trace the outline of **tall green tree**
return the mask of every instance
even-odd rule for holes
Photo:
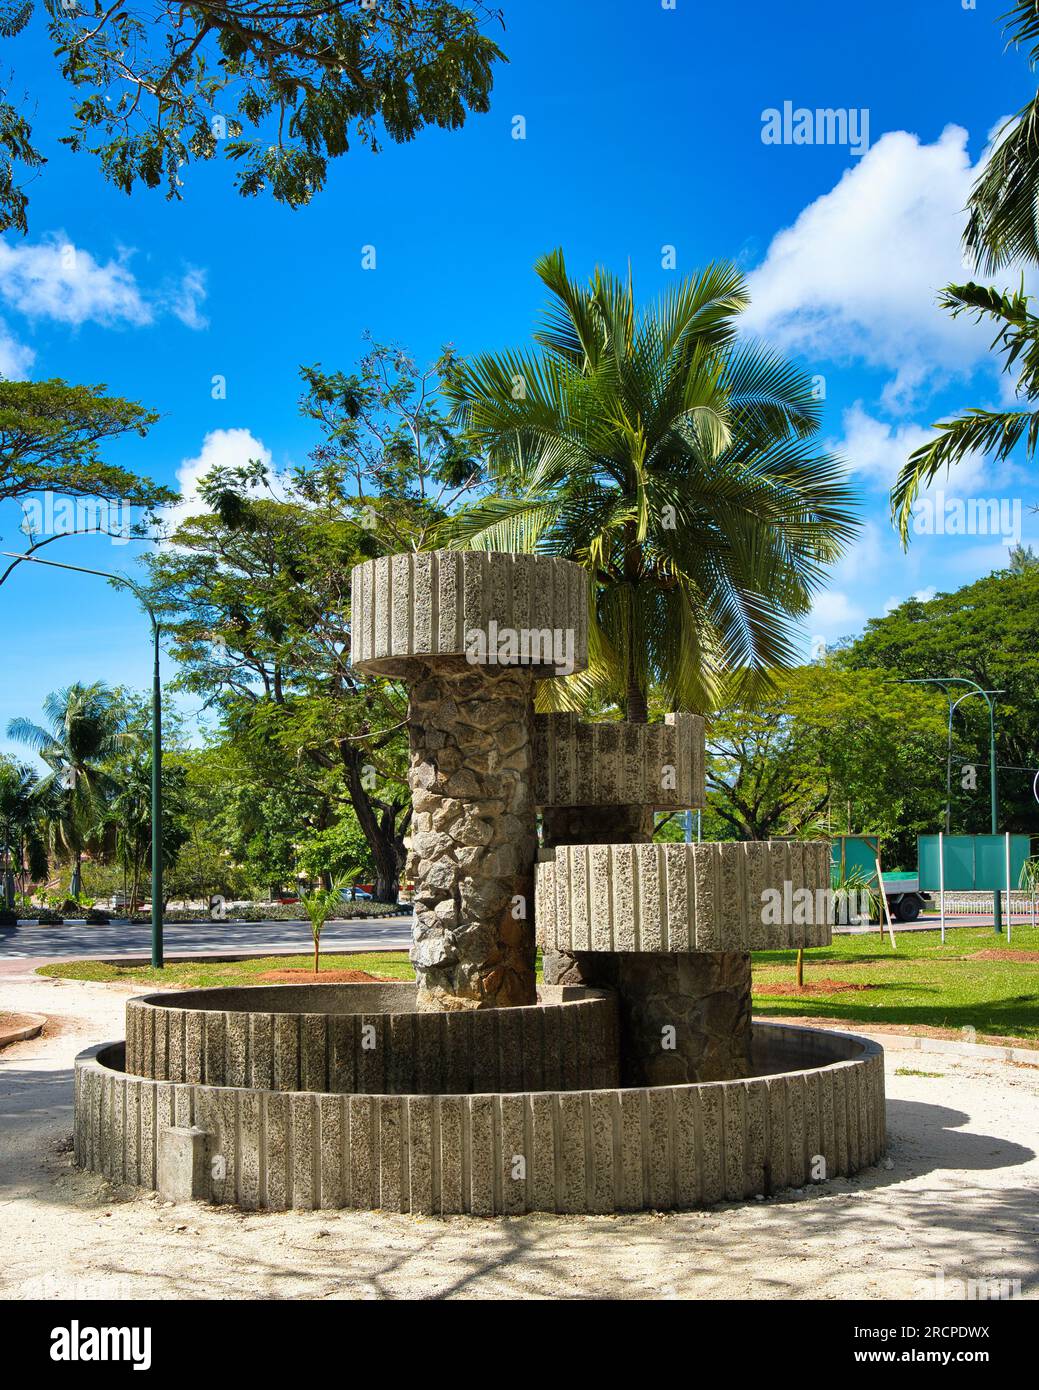
[[[370,341],[355,373],[326,372],[319,366],[305,368],[301,412],[320,427],[320,439],[307,464],[279,483],[260,465],[214,472],[200,487],[211,512],[185,521],[168,547],[150,561],[152,593],[183,668],[182,683],[220,706],[226,731],[259,765],[280,757],[283,773],[268,784],[275,787],[291,776],[311,807],[305,837],[332,830],[345,797],[370,848],[379,900],[396,901],[410,810],[405,732],[406,693],[390,681],[363,677],[350,663],[349,573],[355,563],[381,553],[418,547],[455,501],[481,481],[480,463],[467,451],[464,435],[450,426],[437,399],[445,374],[454,368],[450,351],[422,369],[400,348]],[[277,857],[283,870],[295,855],[287,846]],[[276,823],[268,816],[262,833]]]
[[[31,768],[0,755],[0,904],[9,909],[13,908],[18,879],[37,881],[47,878],[45,800],[39,793],[37,776]]]
[[[752,706],[732,706],[719,711],[711,721],[707,743],[708,837],[762,840],[778,837],[814,837],[840,833],[880,834],[885,841],[887,862],[915,860],[915,835],[933,830],[939,819],[944,795],[945,702],[939,693],[893,683],[885,670],[848,669],[839,657],[776,674],[776,689]]]
[[[51,771],[39,782],[38,795],[48,798],[50,809],[49,837],[52,853],[67,858],[70,864],[70,897],[79,897],[83,850],[102,841],[107,801],[117,786],[106,765],[114,758],[127,737],[123,702],[101,681],[87,685],[77,683],[49,695],[44,702],[45,724],[40,725],[24,717],[8,722],[7,736],[34,750]]]
[[[1000,693],[996,701],[997,761],[1001,764],[999,822],[1001,828],[1039,834],[1039,808],[1032,790],[1039,752],[1039,567],[1027,565],[998,571],[950,593],[942,593],[926,602],[912,598],[884,617],[870,620],[862,636],[837,656],[848,671],[877,670],[892,680],[959,675]],[[953,752],[953,830],[958,833],[989,833],[988,762],[989,724],[984,700],[967,697],[955,714]],[[945,749],[939,761],[944,803]]]
[[[773,669],[795,662],[794,627],[856,528],[851,493],[838,460],[818,450],[819,409],[808,377],[769,349],[738,339],[739,315],[749,302],[744,277],[732,265],[712,264],[644,308],[637,304],[632,284],[599,269],[587,287],[572,281],[558,249],[535,264],[550,298],[532,349],[481,355],[460,365],[446,382],[456,421],[487,455],[497,493],[463,508],[444,528],[456,543],[478,548],[531,550],[566,556],[587,567],[594,604],[593,661],[587,674],[573,678],[563,700],[607,693],[622,705],[629,720],[646,721],[650,686],[656,683],[672,708],[712,708],[727,677],[747,690]]]
[[[179,199],[186,166],[222,155],[236,171],[235,184],[244,197],[267,190],[290,207],[303,206],[326,184],[328,160],[344,155],[353,143],[377,152],[383,140],[405,143],[430,124],[451,130],[463,126],[470,112],[487,111],[495,66],[504,56],[483,28],[501,16],[476,0],[378,0],[378,4],[320,0],[160,0],[153,6],[126,0],[88,6],[57,0],[0,0],[0,37],[9,37],[39,22],[45,26],[61,74],[73,95],[72,126],[62,143],[95,156],[105,177],[128,194],[138,182]],[[31,90],[18,107],[8,91],[0,91],[0,227],[25,231],[28,202],[24,175],[46,161],[33,136]]]
[[[40,381],[0,380],[0,501],[46,491],[80,497],[120,499],[147,508],[177,500],[175,493],[103,460],[103,449],[124,436],[144,437],[159,417],[137,403],[108,395],[105,385],[75,386],[57,378]]]
[[[409,809],[403,749],[404,697],[388,683],[364,680],[349,663],[349,573],[370,540],[362,525],[341,520],[336,512],[302,503],[239,498],[231,510],[224,492],[219,499],[229,520],[215,512],[188,520],[176,533],[176,545],[151,560],[151,592],[182,668],[179,684],[210,699],[221,711],[225,729],[256,768],[269,767],[269,796],[290,782],[316,811],[327,803],[324,775],[335,771],[369,841],[376,864],[380,897],[394,902],[404,857],[403,837]],[[280,832],[275,818],[265,812],[255,830],[269,840],[270,881],[284,877],[295,860],[291,848],[301,821],[297,812]],[[282,851],[275,853],[279,834],[285,837]],[[321,815],[311,829],[327,828]]]

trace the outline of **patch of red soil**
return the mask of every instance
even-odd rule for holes
[[[333,983],[356,982],[378,982],[387,978],[378,976],[359,970],[338,969],[322,970],[316,973],[312,970],[303,968],[290,968],[273,970],[261,973],[256,977],[258,981],[278,983]]]
[[[759,985],[757,992],[763,995],[788,996],[830,995],[847,992],[859,992],[879,988],[878,984],[858,983],[828,979],[823,979],[799,986],[795,983],[772,983]]]
[[[968,959],[987,961],[1006,961],[1039,962],[1039,951],[1010,948],[991,948],[972,954]]]

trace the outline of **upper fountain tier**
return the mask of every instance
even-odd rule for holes
[[[381,557],[358,565],[352,571],[351,661],[357,669],[370,673],[403,677],[414,663],[463,660],[477,667],[525,667],[544,678],[584,670],[588,662],[588,572],[568,560],[539,555],[442,550]]]

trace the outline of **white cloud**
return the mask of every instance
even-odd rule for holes
[[[77,327],[87,322],[108,326],[147,326],[162,312],[171,312],[190,328],[205,328],[206,322],[198,310],[205,293],[204,272],[189,267],[174,293],[142,289],[129,266],[129,252],[102,263],[58,232],[38,244],[12,243],[0,239],[0,295],[7,304],[30,319],[45,318]]]
[[[912,423],[895,424],[880,419],[868,413],[861,402],[857,402],[842,414],[843,438],[827,442],[827,449],[839,455],[852,473],[861,476],[872,485],[887,491],[892,487],[901,468],[915,449],[935,438],[932,430]],[[921,498],[931,497],[938,506],[944,498],[965,498],[1002,493],[1028,477],[1019,466],[1009,461],[1000,462],[973,452],[945,474],[941,472],[921,493]]]
[[[912,593],[909,597],[923,603],[929,602],[936,597],[938,590],[936,586],[929,585]],[[908,600],[903,596],[891,596],[883,606],[883,615],[888,615]]]
[[[272,455],[270,450],[246,428],[230,428],[211,431],[205,435],[200,452],[197,456],[183,460],[177,471],[177,487],[182,499],[178,504],[165,509],[164,516],[170,526],[175,527],[191,516],[205,513],[209,509],[199,496],[198,487],[202,479],[216,468],[232,468],[245,465],[254,459],[262,462],[269,470],[272,466]]]
[[[183,276],[175,291],[168,296],[166,302],[170,312],[191,330],[199,330],[208,327],[208,320],[201,312],[201,305],[206,296],[206,276],[203,270],[196,268],[189,268]]]
[[[881,400],[888,409],[905,409],[917,395],[953,377],[969,375],[978,363],[990,360],[991,331],[961,317],[955,320],[936,305],[936,293],[947,283],[967,278],[961,242],[967,199],[979,166],[970,162],[965,129],[950,124],[932,145],[905,131],[886,133],[831,189],[803,210],[793,225],[775,235],[762,265],[749,276],[752,302],[743,319],[748,327],[784,349],[820,359],[860,362],[895,373]]]
[[[842,417],[843,439],[829,442],[826,447],[841,456],[850,471],[861,476],[877,487],[889,489],[911,453],[931,437],[930,431],[914,424],[893,425],[869,415],[859,401],[844,411]]]
[[[0,320],[0,376],[9,380],[22,379],[27,377],[36,355],[33,350],[16,339],[4,323]]]
[[[822,635],[830,638],[844,634],[857,627],[864,621],[866,615],[864,611],[850,600],[847,594],[840,590],[832,589],[818,595],[813,604],[810,622],[816,629],[827,629]]]
[[[133,275],[124,260],[110,260],[101,265],[91,254],[57,235],[39,245],[13,244],[0,240],[0,295],[14,308],[31,318],[43,317],[78,326],[85,323],[145,325],[153,320],[152,310],[142,297]]]

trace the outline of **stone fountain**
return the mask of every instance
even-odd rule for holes
[[[829,849],[825,843],[653,844],[652,813],[704,805],[704,729],[698,715],[669,714],[661,724],[584,723],[571,714],[534,714],[534,686],[587,665],[588,581],[580,566],[548,556],[444,551],[373,559],[352,572],[352,660],[361,671],[388,676],[408,688],[412,822],[408,868],[415,883],[413,947],[417,984],[300,985],[155,994],[127,1001],[127,1040],[87,1050],[76,1060],[76,1162],[117,1182],[249,1208],[348,1207],[422,1213],[603,1212],[691,1207],[849,1174],[877,1160],[885,1149],[883,1054],[878,1045],[846,1034],[750,1021],[750,951],[829,944]],[[799,912],[765,910],[768,900],[810,905]],[[535,984],[535,946],[543,948],[545,984]]]

